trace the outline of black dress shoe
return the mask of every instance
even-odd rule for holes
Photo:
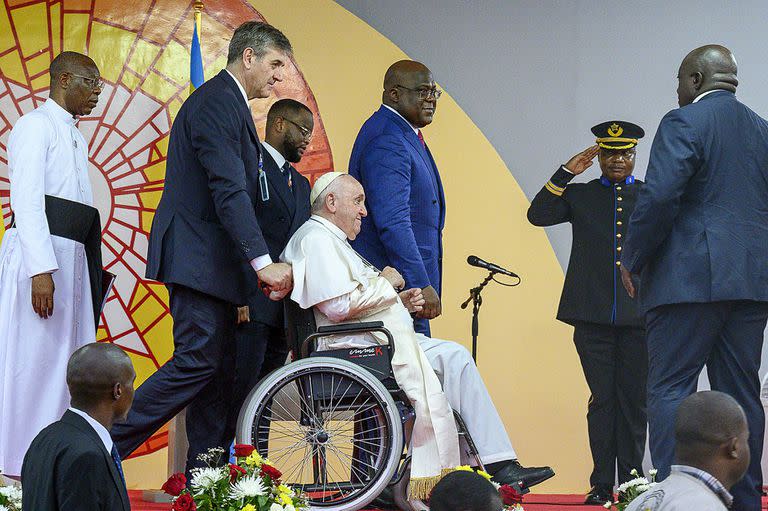
[[[510,484],[522,482],[521,486],[524,488],[529,488],[546,480],[554,476],[554,471],[549,467],[524,467],[516,460],[511,460],[504,465],[493,472],[492,479],[499,484]]]
[[[612,486],[600,485],[594,485],[586,496],[585,503],[587,505],[596,505],[603,506],[607,502],[613,503],[614,499],[612,490]]]

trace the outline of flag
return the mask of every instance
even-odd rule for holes
[[[200,42],[201,16],[202,2],[196,2],[194,16],[194,26],[191,45],[190,68],[190,93],[192,92],[204,82],[204,77],[203,66]]]

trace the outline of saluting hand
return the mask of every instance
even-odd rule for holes
[[[573,174],[578,175],[582,173],[587,169],[592,166],[595,157],[599,151],[599,145],[593,145],[572,157],[565,165],[565,168]]]
[[[38,314],[42,319],[46,319],[52,315],[54,306],[53,298],[55,287],[51,273],[43,273],[32,277],[31,288],[31,299],[34,312]]]

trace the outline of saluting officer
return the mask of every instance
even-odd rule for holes
[[[633,177],[637,141],[645,135],[641,127],[625,121],[609,121],[593,126],[592,133],[597,137],[596,144],[579,153],[559,168],[534,198],[528,211],[528,220],[535,226],[550,226],[570,221],[573,234],[572,250],[556,319],[574,326],[574,341],[591,394],[587,415],[589,437],[594,466],[590,479],[591,489],[586,497],[586,504],[601,505],[612,498],[616,469],[620,483],[632,479],[631,469],[641,470],[646,438],[646,398],[647,356],[644,325],[636,304],[623,290],[620,272],[620,258],[624,236],[642,182]],[[597,155],[603,176],[586,183],[568,185],[572,179],[590,167]]]

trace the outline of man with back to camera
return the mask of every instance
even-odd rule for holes
[[[88,175],[88,144],[76,125],[78,117],[90,114],[97,104],[103,85],[98,68],[92,59],[80,53],[66,51],[54,58],[49,67],[50,81],[49,99],[41,106],[21,117],[12,129],[8,142],[8,160],[12,224],[5,234],[0,249],[0,410],[0,473],[17,478],[20,474],[24,454],[35,435],[67,410],[69,395],[64,382],[69,355],[81,346],[95,341],[102,301],[101,230],[98,210],[94,207],[91,185]],[[40,367],[46,368],[46,378],[40,378]]]
[[[619,484],[633,479],[632,469],[641,471],[646,439],[646,399],[647,355],[643,322],[637,306],[621,289],[620,258],[627,221],[633,211],[638,192],[644,184],[633,176],[637,141],[644,136],[643,128],[625,121],[606,121],[591,128],[597,143],[576,155],[559,168],[531,202],[527,217],[534,226],[549,226],[567,222],[572,224],[573,238],[572,249],[557,316],[559,320],[574,326],[574,341],[591,394],[588,404],[587,422],[593,469],[590,479],[591,488],[585,499],[585,504],[600,505],[613,500],[613,488],[617,471]],[[602,174],[600,178],[581,184],[568,184],[572,179],[590,167],[597,155]]]
[[[625,511],[725,511],[733,506],[733,498],[728,490],[743,477],[750,463],[750,450],[748,445],[749,431],[744,411],[731,396],[717,391],[706,391],[692,394],[683,400],[676,412],[675,429],[675,464],[671,468],[671,475],[630,502]]]
[[[125,420],[134,397],[134,383],[136,375],[129,357],[120,347],[109,343],[91,343],[74,352],[68,362],[66,379],[72,398],[70,407],[59,420],[45,428],[32,442],[25,456],[22,470],[23,496],[22,506],[24,510],[45,511],[129,511],[130,507],[120,458],[109,432],[115,422]]]
[[[236,323],[236,306],[247,302],[247,281],[243,272],[244,263],[248,263],[264,287],[277,291],[289,289],[292,281],[290,266],[272,260],[253,205],[259,199],[258,182],[263,170],[263,157],[248,100],[269,97],[275,84],[283,79],[284,68],[292,54],[290,42],[279,30],[265,23],[250,21],[238,26],[230,41],[226,68],[194,91],[181,107],[171,129],[164,190],[151,227],[147,264],[147,277],[164,282],[168,288],[170,313],[174,319],[174,356],[139,387],[133,407],[126,423],[117,425],[112,434],[123,458],[131,453],[152,434],[186,406],[193,420],[185,421],[188,441],[187,470],[204,463],[196,457],[214,447],[228,449],[234,437],[237,412],[232,412],[233,402],[232,387],[235,362],[234,330]]]
[[[504,507],[499,491],[487,480],[475,472],[460,470],[451,473],[442,478],[434,488],[429,499],[430,511],[498,511]]]
[[[760,511],[762,478],[761,460],[765,419],[760,397],[759,367],[768,313],[768,266],[765,255],[768,239],[768,123],[736,99],[737,65],[731,51],[720,45],[706,45],[689,52],[678,69],[678,107],[662,118],[651,149],[646,179],[630,223],[622,258],[622,280],[630,295],[635,297],[635,285],[630,274],[639,274],[640,304],[645,313],[649,356],[648,397],[650,452],[661,479],[669,473],[674,447],[674,416],[680,401],[696,390],[699,374],[706,363],[711,388],[732,395],[745,411],[750,432],[751,463],[743,479],[733,486],[734,510]]]
[[[307,106],[293,99],[281,99],[274,103],[268,112],[263,147],[263,160],[266,182],[260,182],[258,196],[255,202],[256,214],[263,232],[273,260],[277,261],[289,238],[310,217],[310,183],[290,164],[299,162],[310,143],[314,126],[313,113]],[[236,416],[249,392],[262,377],[285,363],[288,351],[284,326],[283,302],[268,299],[260,288],[256,277],[252,272],[248,274],[249,281],[248,305],[238,308],[238,325],[235,332],[237,353],[235,383],[235,399],[232,411]],[[262,197],[261,190],[265,183],[269,191]]]

